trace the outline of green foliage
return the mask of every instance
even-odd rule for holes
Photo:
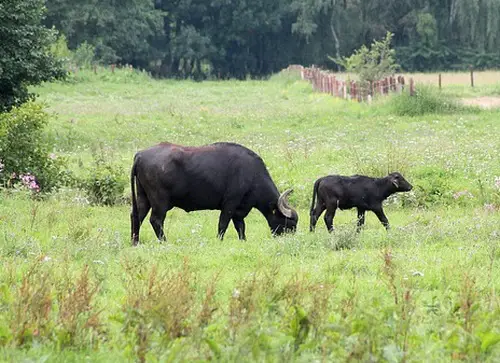
[[[89,68],[93,65],[95,56],[95,47],[90,44],[84,42],[78,46],[73,55],[73,60],[74,64],[78,66],[78,67]]]
[[[0,183],[9,186],[22,181],[19,177],[26,174],[34,176],[41,191],[49,192],[67,182],[68,175],[65,169],[66,162],[64,157],[56,156],[52,151],[52,147],[45,138],[44,131],[50,117],[43,109],[43,105],[29,102],[19,107],[13,107],[10,112],[0,114],[0,160],[3,165],[3,169],[0,173]]]
[[[64,0],[47,0],[48,15],[45,23],[49,26],[54,26],[67,36],[70,50],[76,50],[86,43],[85,48],[79,50],[83,52],[81,59],[82,64],[89,64],[90,47],[95,47],[96,60],[105,64],[110,64],[119,62],[123,64],[133,64],[138,67],[149,68],[151,63],[158,61],[162,55],[161,46],[169,44],[164,37],[163,30],[163,12],[155,9],[155,2],[150,0],[126,0],[118,6],[112,2],[107,1],[97,2],[90,0],[84,0],[76,3]]]
[[[439,168],[429,166],[417,169],[412,175],[415,180],[416,187],[414,193],[413,191],[414,202],[412,206],[423,207],[430,207],[439,204],[451,204],[453,200],[452,196],[453,192],[452,184],[453,176],[450,172]],[[406,196],[407,201],[413,196]]]
[[[423,84],[417,84],[414,96],[410,96],[409,90],[406,90],[400,94],[392,95],[389,104],[392,110],[396,115],[403,116],[420,116],[428,114],[440,114],[451,113],[466,110],[474,110],[473,108],[469,108],[460,105],[453,97],[441,92],[435,87]]]
[[[369,48],[363,45],[350,56],[341,59],[329,58],[344,67],[346,71],[356,74],[362,83],[367,84],[384,78],[389,75],[393,74],[399,67],[395,62],[395,51],[391,47],[391,41],[393,34],[388,32],[383,40],[375,40]]]
[[[88,177],[80,183],[82,188],[84,189],[91,203],[97,205],[111,206],[117,204],[122,198],[125,186],[125,181],[123,177],[123,170],[120,168],[107,161],[103,154],[95,155],[94,165],[90,168]]]
[[[44,14],[44,0],[5,0],[0,5],[0,112],[9,111],[13,106],[20,105],[35,96],[27,90],[29,85],[35,85],[58,78],[63,78],[65,74],[60,64],[49,50],[49,46],[54,41],[55,31],[46,28],[41,24]]]
[[[72,53],[69,49],[67,43],[66,35],[62,34],[58,36],[56,41],[50,45],[50,50],[53,55],[60,60],[67,66],[72,58]]]
[[[465,69],[470,63],[478,68],[498,67],[500,56],[498,50],[500,46],[500,0],[467,1],[461,0],[428,2],[424,1],[378,0],[368,1],[296,0],[237,0],[233,1],[177,0],[124,0],[119,7],[109,1],[81,0],[77,2],[66,0],[47,0],[48,15],[45,24],[56,28],[66,35],[70,49],[74,50],[86,42],[95,47],[95,60],[102,64],[130,64],[162,77],[192,78],[198,80],[210,78],[230,78],[265,77],[282,69],[291,64],[316,65],[326,68],[333,66],[327,54],[340,59],[363,46],[367,46],[375,39],[384,38],[388,32],[394,33],[395,60],[406,71]]]

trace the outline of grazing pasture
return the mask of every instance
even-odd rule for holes
[[[413,117],[396,115],[394,99],[384,98],[367,105],[312,93],[309,84],[286,74],[275,75],[268,81],[193,82],[150,79],[143,74],[118,69],[114,74],[101,72],[96,75],[82,71],[72,82],[47,84],[35,90],[53,115],[47,131],[57,157],[66,157],[74,179],[86,179],[98,161],[111,166],[126,187],[120,202],[113,206],[94,205],[82,189],[68,186],[45,198],[33,198],[24,190],[0,190],[0,356],[3,361],[92,362],[155,361],[429,361],[499,361],[500,350],[500,110],[459,107]],[[165,225],[166,243],[157,242],[147,217],[141,230],[141,245],[132,248],[130,238],[130,198],[129,173],[135,151],[162,141],[194,146],[220,141],[239,142],[262,156],[279,191],[294,188],[290,201],[300,215],[296,234],[272,238],[263,215],[253,210],[247,218],[247,241],[241,241],[231,224],[222,242],[217,237],[218,210],[186,213],[176,208],[167,214]],[[364,229],[356,234],[356,209],[336,212],[335,233],[329,234],[323,226],[309,233],[309,214],[314,180],[327,174],[383,176],[398,170],[414,186],[411,192],[393,195],[383,205],[392,227],[387,233],[374,214],[367,214]],[[462,97],[460,91],[445,83],[444,94]],[[489,94],[500,94],[498,84],[489,86]]]

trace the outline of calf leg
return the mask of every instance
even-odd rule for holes
[[[316,225],[317,222],[322,213],[324,212],[325,208],[323,204],[318,201],[314,209],[311,210],[310,215],[310,232],[314,232]]]
[[[388,231],[390,228],[389,222],[383,211],[382,207],[378,208],[373,210],[373,211],[376,215],[382,224]]]
[[[240,240],[246,240],[245,229],[245,223],[243,218],[234,217],[232,218],[234,226],[238,234]]]
[[[324,217],[324,221],[328,231],[331,232],[333,232],[334,231],[333,222],[337,206],[336,207],[337,202],[333,203],[332,202],[332,207],[328,206]]]
[[[360,231],[362,226],[364,225],[365,221],[365,210],[358,208],[357,210],[358,212],[357,227],[356,231],[358,232]]]

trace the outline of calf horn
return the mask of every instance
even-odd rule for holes
[[[288,201],[287,199],[289,194],[293,192],[293,189],[288,189],[280,195],[277,204],[279,210],[284,216],[288,218],[292,218],[294,215],[295,211],[288,205]]]

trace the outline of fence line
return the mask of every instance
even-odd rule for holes
[[[301,79],[309,81],[312,85],[313,90],[318,92],[327,93],[339,98],[356,100],[359,102],[366,101],[370,102],[372,98],[378,95],[387,95],[390,93],[400,93],[405,88],[406,84],[404,76],[392,76],[370,83],[367,87],[355,81],[347,81],[337,78],[335,73],[325,71],[313,66],[309,68],[298,65],[290,65],[284,70],[295,72],[300,72]],[[412,78],[409,79],[410,95],[414,95],[414,83]]]

